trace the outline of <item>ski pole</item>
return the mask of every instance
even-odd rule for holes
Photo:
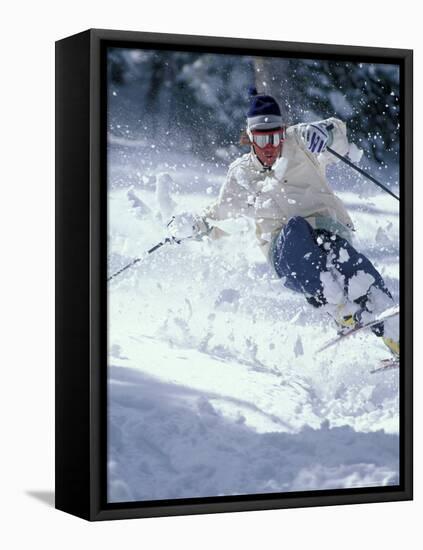
[[[354,164],[348,159],[335,151],[331,148],[327,146],[327,150],[346,164],[377,185],[393,197],[399,201],[401,199],[388,188],[377,180],[372,176]]]
[[[399,201],[401,199],[395,194],[387,187],[365,171],[360,168],[354,164],[347,158],[341,155],[331,148],[327,147],[326,149],[335,156],[350,167],[354,169],[362,175],[374,183],[385,191],[393,197]],[[335,127],[332,124],[327,127],[327,130],[331,130]]]
[[[168,243],[175,243],[179,244],[182,240],[178,240],[173,237],[169,237],[158,243],[146,252],[143,256],[135,258],[135,259],[109,277],[108,276],[107,282],[109,282],[116,277],[129,268],[133,266],[147,256],[163,246]]]

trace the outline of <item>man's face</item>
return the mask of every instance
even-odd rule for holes
[[[271,167],[281,155],[282,149],[282,145],[284,138],[284,130],[280,128],[276,129],[270,130],[254,130],[251,132],[252,138],[252,144],[254,152],[262,164],[267,167]]]

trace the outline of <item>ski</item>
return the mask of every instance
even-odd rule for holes
[[[375,325],[388,319],[399,315],[399,306],[395,306],[380,314],[371,321],[362,324],[352,329],[345,332],[340,333],[335,337],[328,341],[316,351],[319,353],[339,343],[346,338],[352,336],[356,334],[364,329],[370,328]]]
[[[399,367],[399,359],[393,358],[388,358],[381,361],[378,367],[370,371],[371,374],[382,372],[389,370],[398,369]]]

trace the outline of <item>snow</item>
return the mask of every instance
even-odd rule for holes
[[[398,483],[398,441],[397,436],[380,431],[373,433],[360,433],[347,426],[330,428],[328,424],[315,428],[305,427],[296,432],[286,431],[284,424],[270,414],[265,415],[260,407],[209,391],[205,392],[193,387],[160,381],[141,372],[137,369],[112,366],[109,389],[113,412],[109,427],[109,501],[147,500],[303,490],[384,485]],[[249,428],[239,409],[250,410],[250,416],[272,424],[280,430],[255,431]],[[180,363],[175,363],[174,368],[178,369]]]
[[[167,222],[171,217],[177,206],[176,202],[172,199],[171,195],[171,191],[174,186],[174,183],[171,177],[168,173],[162,173],[157,176],[156,187],[156,201],[159,211],[161,217],[164,222]]]
[[[356,144],[352,143],[350,143],[348,151],[348,156],[350,161],[357,164],[359,163],[363,156],[363,150],[358,148]]]
[[[295,344],[294,349],[295,356],[298,357],[299,355],[303,355],[304,353],[302,341],[300,336],[299,334]]]
[[[385,245],[389,246],[391,244],[391,240],[386,230],[385,230],[381,227],[379,227],[377,231],[375,239],[377,243],[381,245]]]
[[[345,344],[316,355],[316,349],[337,332],[329,317],[310,307],[302,297],[286,289],[267,264],[255,242],[254,229],[250,223],[238,220],[224,226],[234,235],[212,242],[207,239],[162,247],[117,278],[109,285],[108,442],[109,501],[128,501],[398,484],[399,438],[399,383],[397,370],[373,376],[369,371],[387,356],[386,346],[369,331],[363,331]],[[139,153],[126,149],[124,162],[118,152],[119,144],[114,144],[114,160],[109,183],[109,269],[112,273],[159,242],[165,234],[165,219],[151,214],[163,210],[155,185],[164,169],[163,164],[143,170],[139,163]],[[342,189],[337,194],[345,202],[357,229],[355,246],[372,259],[398,302],[398,203],[383,193],[368,199]],[[174,168],[166,187],[165,207],[173,200],[178,210],[197,212],[216,198],[226,170],[205,163],[201,168],[194,157],[182,156],[166,160]],[[141,216],[131,216],[135,194],[145,207]],[[360,275],[351,287],[355,296],[369,281]],[[381,247],[379,227],[390,236]],[[138,170],[137,185],[129,198],[128,191]]]
[[[151,210],[136,194],[134,190],[134,186],[131,186],[127,192],[127,196],[130,208],[135,215],[141,218],[145,217],[147,215],[151,214]]]
[[[343,287],[341,286],[333,272],[334,271],[328,271],[326,272],[322,272],[320,276],[325,297],[329,304],[339,305],[343,303]]]
[[[359,270],[354,276],[350,278],[348,288],[348,296],[351,302],[361,297],[366,295],[370,287],[375,281],[374,277],[368,273],[361,270]]]
[[[350,257],[348,252],[345,247],[341,247],[339,252],[339,256],[337,262],[340,263],[344,263],[348,261]]]
[[[337,90],[333,90],[328,93],[329,100],[335,112],[336,112],[343,118],[348,118],[353,115],[354,111],[351,105],[346,98],[344,94]]]

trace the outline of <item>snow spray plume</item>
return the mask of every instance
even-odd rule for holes
[[[325,149],[349,166],[374,183],[381,188],[390,195],[399,201],[401,199],[396,195],[387,187],[365,171],[360,168],[354,164],[347,158],[341,155],[331,148],[329,146]],[[326,130],[333,130],[333,125],[329,125]]]
[[[173,243],[180,244],[181,240],[176,239],[173,237],[169,237],[160,242],[150,249],[142,256],[134,259],[128,264],[119,270],[109,277],[108,276],[107,282],[109,282],[116,277],[129,268],[135,265],[148,255],[160,248],[164,245],[169,243]]]

